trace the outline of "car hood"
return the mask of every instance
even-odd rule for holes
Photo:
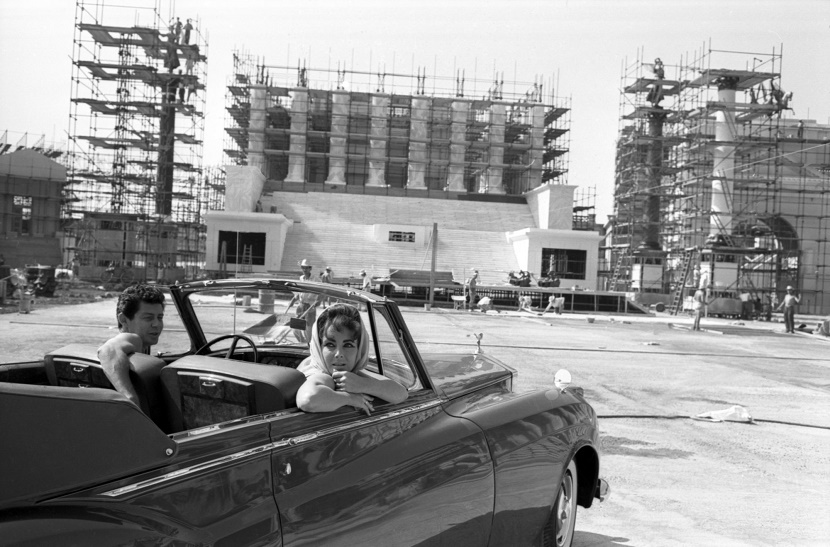
[[[508,389],[515,374],[513,369],[495,358],[482,354],[425,353],[421,355],[436,393],[443,398],[450,399],[502,382]]]

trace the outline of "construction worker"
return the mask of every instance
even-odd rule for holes
[[[800,296],[796,295],[794,287],[788,285],[786,289],[787,293],[777,309],[779,311],[783,310],[786,333],[794,333],[794,320],[795,308],[800,302]]]

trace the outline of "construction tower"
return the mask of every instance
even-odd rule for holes
[[[99,271],[114,263],[134,270],[136,279],[169,280],[192,276],[203,261],[201,218],[205,211],[205,192],[202,164],[207,45],[199,20],[164,12],[159,1],[148,1],[129,6],[80,0],[76,6],[69,141],[69,170],[63,213],[69,232],[75,231],[76,246],[70,251],[80,260],[82,277],[96,277]]]
[[[830,313],[830,300],[823,295],[830,286],[828,275],[828,167],[830,160],[827,137],[830,129],[811,120],[793,119],[792,95],[782,87],[780,49],[769,54],[713,50],[711,46],[671,64],[639,58],[624,67],[621,103],[621,125],[618,143],[613,231],[605,250],[610,264],[618,264],[620,256],[637,253],[637,249],[658,249],[666,256],[658,270],[656,254],[651,261],[655,271],[638,280],[635,266],[629,270],[626,289],[665,295],[694,290],[695,283],[688,283],[689,269],[697,268],[697,284],[710,288],[710,298],[723,299],[724,310],[746,309],[746,301],[776,302],[789,284],[802,292],[802,313]]]

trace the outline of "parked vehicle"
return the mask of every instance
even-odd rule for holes
[[[36,296],[53,296],[57,285],[55,277],[55,267],[42,265],[27,265],[25,270],[28,284],[32,287]]]
[[[42,361],[0,365],[0,430],[4,435],[0,459],[0,535],[3,544],[164,545],[492,545],[571,545],[578,505],[586,508],[608,495],[608,484],[601,479],[597,417],[580,388],[570,385],[568,372],[560,371],[557,383],[534,392],[514,393],[515,369],[469,346],[444,353],[420,353],[395,302],[376,295],[330,284],[245,279],[193,282],[168,288],[190,343],[176,352],[132,356],[131,377],[139,395],[140,409],[111,387],[97,359],[95,347],[75,344],[49,352]],[[369,333],[369,369],[405,385],[409,397],[398,405],[376,400],[371,415],[345,408],[327,413],[306,413],[295,407],[295,396],[305,377],[295,367],[310,354],[304,339],[305,320],[281,312],[281,304],[297,293],[312,293],[358,306]]]

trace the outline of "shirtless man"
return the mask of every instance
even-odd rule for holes
[[[151,347],[156,344],[163,329],[165,295],[158,287],[150,285],[135,285],[124,290],[119,297],[116,311],[119,333],[102,345],[98,350],[98,357],[105,373],[115,389],[127,397],[130,401],[139,406],[138,396],[129,378],[130,364],[130,356],[135,353],[150,354]]]

